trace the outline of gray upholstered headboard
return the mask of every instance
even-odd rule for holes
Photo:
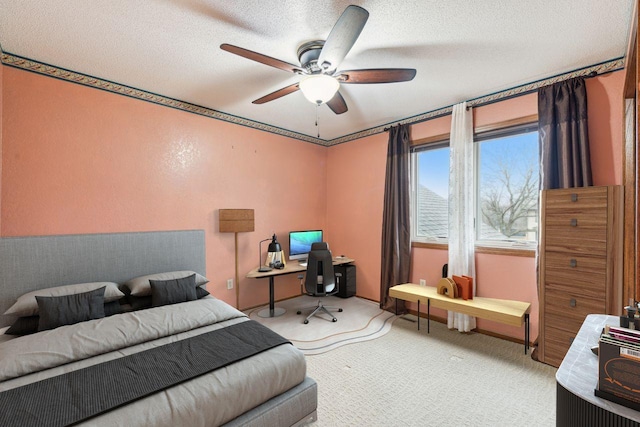
[[[2,315],[16,300],[20,295],[33,290],[62,285],[99,281],[109,281],[122,283],[134,277],[161,272],[181,270],[192,270],[206,276],[204,230],[183,231],[140,232],[128,233],[41,236],[33,237],[12,237],[0,239],[0,327],[9,325],[15,318]]]

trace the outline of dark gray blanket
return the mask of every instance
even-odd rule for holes
[[[65,426],[74,424],[162,390],[288,342],[285,338],[256,322],[251,320],[162,346],[16,388],[0,393],[0,426]]]

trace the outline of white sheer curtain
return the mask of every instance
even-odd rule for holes
[[[453,107],[450,141],[449,211],[448,264],[449,276],[456,275],[466,275],[474,278],[474,286],[473,293],[475,296],[475,270],[474,247],[475,234],[474,227],[475,208],[474,173],[473,117],[471,108],[467,109],[466,101]],[[462,332],[467,332],[475,328],[476,324],[475,317],[448,311],[448,327],[456,329]]]

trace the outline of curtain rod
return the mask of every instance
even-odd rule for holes
[[[531,93],[536,91],[539,89],[533,89],[533,90],[516,94],[516,95],[505,97],[500,99],[494,100],[489,101],[475,105],[467,105],[466,110],[472,107],[477,107],[489,105],[498,102],[510,99]],[[440,115],[409,123],[410,124],[416,124],[431,120],[447,115],[452,114],[448,112]],[[589,73],[581,77],[590,78],[597,76],[598,72],[594,70]],[[389,131],[393,127],[399,125],[392,125],[383,129],[384,132]]]

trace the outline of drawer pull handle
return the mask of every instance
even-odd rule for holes
[[[577,227],[578,223],[577,219],[573,218],[572,220],[571,218],[570,225],[573,227]]]
[[[570,299],[570,306],[572,307],[576,307],[576,299],[572,299],[574,298]]]
[[[570,262],[570,267],[574,268],[577,267],[577,260],[575,259],[571,259]]]
[[[577,202],[578,200],[578,194],[574,193],[572,194],[571,195],[571,201],[573,202]]]

